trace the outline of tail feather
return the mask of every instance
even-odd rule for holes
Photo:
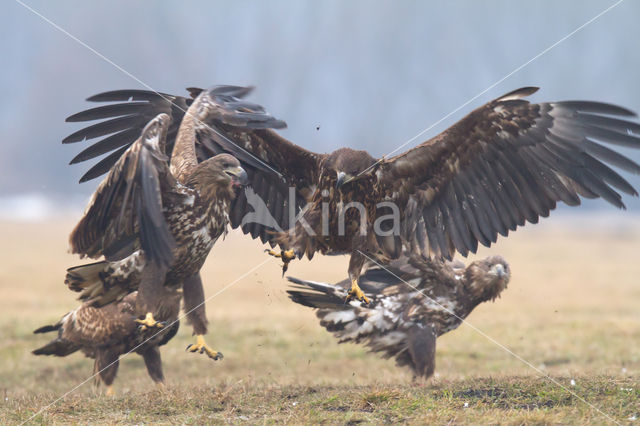
[[[58,337],[45,345],[31,352],[35,355],[53,355],[63,357],[75,352],[80,349],[78,346],[67,340],[62,339]]]
[[[33,334],[46,333],[58,330],[61,328],[61,322],[51,325],[46,325],[34,330]]]
[[[297,285],[292,289],[287,291],[291,300],[299,304],[313,308],[324,309],[334,309],[344,307],[347,293],[344,289],[328,284],[311,281],[302,280],[292,277],[286,277],[289,281]]]
[[[119,285],[105,286],[105,271],[107,264],[106,260],[94,263],[68,268],[65,283],[69,289],[75,292],[80,292],[79,300],[88,301],[98,306],[103,306],[114,301],[121,299],[130,293],[131,289]]]
[[[95,291],[95,287],[98,285],[102,288],[102,281],[99,274],[104,271],[106,265],[105,261],[104,261],[68,268],[65,283],[73,292],[83,292],[83,294],[90,294]]]
[[[65,321],[71,313],[67,313],[62,319],[56,323],[51,325],[46,325],[34,330],[34,334],[46,333],[54,331],[58,331],[57,337],[45,345],[31,352],[35,355],[54,355],[64,357],[80,349],[80,347],[69,341],[62,338],[62,328],[64,325]]]

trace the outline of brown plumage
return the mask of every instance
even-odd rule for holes
[[[196,154],[196,142],[202,135],[212,133],[218,123],[245,129],[284,126],[282,122],[271,117],[259,106],[240,101],[236,96],[246,93],[245,89],[225,86],[199,92],[177,129],[167,114],[161,112],[143,128],[139,137],[108,165],[109,173],[97,189],[84,215],[70,236],[71,252],[94,258],[104,256],[104,261],[69,269],[66,282],[72,290],[81,292],[80,298],[96,306],[102,306],[119,300],[133,291],[138,291],[136,316],[146,316],[143,326],[156,326],[154,314],[163,292],[183,290],[188,319],[198,337],[206,333],[207,323],[204,307],[204,296],[199,271],[214,243],[226,231],[231,204],[239,187],[247,184],[247,175],[237,159],[230,154],[222,153],[200,161]],[[132,116],[109,120],[82,130],[67,138],[65,142],[114,130],[113,123],[128,122]],[[73,116],[69,120],[104,118],[105,109],[98,108]],[[191,350],[206,351],[211,358],[218,359],[222,354],[207,348],[201,337]],[[150,115],[145,113],[141,116],[135,115],[136,123],[140,124]],[[175,135],[168,146],[167,135]],[[121,115],[130,113],[121,109],[116,114]],[[171,152],[170,161],[165,152]],[[101,150],[94,147],[93,154]]]
[[[33,351],[34,355],[52,355],[64,357],[79,350],[88,357],[94,359],[94,371],[106,386],[111,386],[117,374],[120,356],[132,351],[143,357],[149,376],[156,382],[160,383],[164,382],[159,346],[166,344],[178,332],[179,322],[177,318],[180,306],[180,295],[175,293],[166,295],[162,299],[162,304],[157,311],[157,319],[172,324],[161,330],[152,329],[145,332],[138,332],[138,325],[134,320],[137,291],[127,295],[119,301],[101,307],[97,307],[87,302],[64,316],[58,323],[39,328],[33,333],[43,333],[57,331],[57,337],[44,346]]]
[[[321,325],[338,338],[340,343],[346,342],[363,343],[372,351],[381,353],[384,358],[395,357],[398,366],[409,366],[416,376],[426,378],[432,375],[435,368],[436,338],[458,327],[477,305],[486,301],[495,300],[506,287],[510,278],[509,266],[503,258],[495,256],[471,263],[465,270],[464,264],[438,260],[426,260],[420,256],[403,257],[381,266],[371,265],[360,278],[360,285],[371,302],[367,307],[355,302],[343,303],[351,284],[349,279],[333,285],[287,277],[297,286],[287,292],[294,302],[317,309],[316,313]]]
[[[640,148],[640,124],[626,119],[636,114],[619,106],[589,101],[570,101],[532,104],[523,99],[538,89],[526,87],[511,92],[480,107],[439,135],[399,155],[377,161],[365,152],[342,148],[330,154],[315,154],[295,145],[268,129],[238,129],[225,124],[219,124],[217,133],[198,139],[195,151],[203,158],[223,151],[235,155],[247,170],[253,188],[237,198],[230,212],[232,227],[242,226],[243,231],[297,255],[311,257],[318,251],[324,254],[350,253],[349,275],[354,285],[354,295],[358,297],[357,281],[366,257],[381,253],[395,259],[405,250],[425,256],[450,258],[457,251],[464,255],[477,250],[478,244],[489,245],[527,221],[534,223],[554,209],[558,200],[570,205],[580,205],[580,198],[602,198],[617,207],[624,208],[620,193],[637,195],[635,189],[610,166],[614,166],[632,173],[640,173],[640,166],[607,146],[612,145]],[[166,102],[146,93],[145,111],[168,107]],[[130,102],[107,107],[111,117],[131,107]],[[394,205],[400,214],[397,226],[385,218],[394,211]],[[174,104],[189,104],[187,98],[171,97]],[[181,120],[180,110],[175,108],[170,111],[175,120]],[[257,199],[267,208],[254,212]],[[297,198],[290,203],[288,188],[292,188]],[[363,206],[363,212],[349,207],[350,202]],[[118,135],[118,143],[125,145],[131,141]],[[116,130],[128,129],[136,124],[125,123]],[[108,93],[97,96],[96,100],[110,99]],[[340,217],[344,218],[344,233],[341,233]],[[290,212],[300,216],[294,224]],[[326,209],[327,223],[323,221],[323,205]],[[382,232],[374,233],[377,220]],[[243,220],[251,213],[251,221]],[[380,207],[381,201],[391,204]]]

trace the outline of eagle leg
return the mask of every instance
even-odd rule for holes
[[[206,343],[202,335],[196,335],[196,344],[191,344],[187,346],[186,351],[193,353],[199,352],[200,354],[205,353],[212,359],[215,360],[219,360],[223,359],[223,354],[210,348]]]
[[[348,302],[354,299],[366,303],[364,304],[369,304],[369,300],[364,293],[360,287],[359,287],[357,278],[353,278],[351,282],[351,287],[349,291],[345,302]]]
[[[276,251],[269,249],[265,249],[265,252],[274,257],[281,258],[283,262],[282,269],[282,275],[284,276],[285,272],[288,270],[288,266],[291,261],[296,257],[294,250],[281,250],[280,253]]]
[[[110,385],[106,387],[106,390],[105,395],[109,397],[115,396],[115,391],[113,385]]]
[[[349,261],[348,272],[351,282],[351,286],[346,299],[345,304],[354,299],[369,305],[369,300],[361,289],[358,284],[359,277],[366,259],[360,250],[356,250],[351,253],[351,256]]]
[[[156,327],[158,328],[162,328],[167,324],[164,322],[159,322],[155,320],[151,312],[147,312],[147,313],[144,319],[137,319],[134,321],[140,325],[138,327],[140,331],[144,331],[148,329]]]

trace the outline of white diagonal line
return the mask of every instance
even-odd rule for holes
[[[14,0],[19,4],[48,23],[56,29],[72,39],[89,50],[97,56],[137,82],[142,85],[180,110],[187,114],[188,112],[173,102],[168,98],[125,69],[96,50],[86,43],[76,37],[31,7],[20,0]],[[189,113],[195,120],[209,129],[228,142],[232,144],[259,162],[282,178],[283,175],[261,159],[234,142],[214,128],[203,122],[196,117]]]
[[[354,179],[371,169],[391,155],[401,149],[421,136],[480,97],[513,75],[544,55],[557,46],[580,31],[623,2],[625,0],[619,0],[584,23],[565,36],[546,48],[542,51],[501,78],[497,81],[450,112],[437,121],[406,141],[396,148],[384,155],[372,165],[368,167],[353,178],[347,180],[347,182]]]
[[[604,416],[608,419],[617,424],[621,425],[621,423],[617,421],[594,405],[559,382],[528,361],[505,346],[469,322],[435,300],[427,295],[421,290],[409,283],[369,256],[358,249],[357,251],[362,255],[375,264],[414,290],[417,291],[428,299],[433,303],[437,305],[448,313],[456,318],[476,332],[505,351],[512,356],[537,372],[542,376],[558,386]]]
[[[105,367],[92,375],[47,405],[43,407],[29,418],[20,424],[23,425],[27,423],[46,410],[88,382],[115,363],[129,355],[150,340],[185,317],[193,311],[219,295],[240,281],[247,276],[273,259],[271,256],[269,258],[250,269],[215,293],[211,296],[207,298],[189,311],[184,313],[175,320],[164,327],[135,347],[129,351],[121,355],[119,359],[109,364]]]
[[[34,14],[48,23],[58,30],[86,48],[102,59],[147,88],[180,109],[186,114],[189,112],[176,105],[169,99],[111,60],[94,49],[90,46],[73,35],[20,0],[14,0],[18,3]],[[269,258],[249,270],[233,281],[211,296],[207,298],[199,304],[166,326],[169,327],[185,317],[199,307],[203,305],[208,301],[213,299],[248,275],[273,259]],[[43,407],[37,412],[21,424],[25,424],[59,401],[85,384],[101,372],[110,367],[114,363],[111,363],[82,382],[49,404]],[[226,136],[221,134],[215,129],[206,124],[201,122],[206,127],[251,156],[281,177],[281,174],[263,161],[230,140]],[[124,358],[164,330],[160,330],[140,344],[121,356]],[[193,117],[199,121],[197,117]]]

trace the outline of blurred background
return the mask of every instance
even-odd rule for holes
[[[257,86],[250,98],[289,124],[282,135],[311,150],[327,153],[343,145],[367,150],[376,157],[388,153],[438,121],[612,5],[615,0],[518,2],[512,1],[270,1],[193,1],[187,2],[7,0],[0,7],[0,267],[0,391],[8,405],[22,395],[45,395],[40,399],[25,398],[15,406],[19,412],[54,401],[45,392],[61,395],[90,375],[92,363],[78,355],[64,360],[31,356],[30,350],[43,344],[48,336],[32,335],[32,329],[55,320],[78,303],[62,284],[65,268],[83,262],[66,252],[67,236],[99,181],[76,183],[91,164],[67,165],[85,144],[61,145],[61,140],[82,125],[64,122],[65,117],[94,105],[84,100],[97,92],[127,88],[145,89],[142,82],[163,93],[186,94],[185,87],[228,84]],[[640,199],[624,196],[629,211],[617,211],[602,200],[588,201],[583,208],[562,208],[541,225],[529,225],[472,258],[502,253],[512,266],[512,283],[500,301],[481,305],[469,318],[484,332],[549,374],[577,379],[579,392],[583,388],[579,376],[608,374],[638,383],[640,356],[638,317],[640,264],[637,260],[640,237]],[[224,364],[183,352],[192,339],[187,324],[163,353],[169,383],[191,386],[237,383],[261,389],[276,384],[371,386],[376,383],[410,383],[410,374],[354,345],[340,345],[318,325],[312,311],[289,302],[278,261],[268,262],[258,243],[235,233],[215,246],[203,271],[212,334],[208,342],[225,353]],[[640,112],[640,25],[640,2],[626,0],[407,145],[403,151],[439,133],[474,108],[520,86],[541,86],[532,101],[586,99],[615,103]],[[536,372],[467,326],[439,339],[437,371],[443,381],[480,377],[538,376]],[[296,277],[333,282],[346,277],[346,257],[317,257],[292,264],[289,273]],[[125,393],[150,384],[139,357],[125,359],[117,384]],[[521,423],[582,423],[574,418],[529,418]],[[621,174],[640,190],[640,176]],[[619,150],[640,162],[640,150]],[[42,422],[78,421],[51,417]],[[82,403],[60,413],[75,412]],[[78,391],[91,395],[89,385]]]
[[[66,116],[91,106],[83,99],[98,92],[123,88],[145,88],[136,78],[159,91],[186,95],[185,87],[221,84],[256,85],[251,100],[264,105],[271,113],[289,123],[284,136],[309,149],[325,153],[343,145],[367,150],[377,157],[393,150],[610,6],[614,1],[516,2],[508,1],[396,2],[392,1],[202,2],[156,2],[104,1],[94,2],[74,1],[54,2],[25,0],[42,18],[17,1],[4,2],[0,16],[0,39],[2,100],[0,104],[0,218],[43,219],[64,211],[79,213],[98,181],[77,185],[77,181],[90,164],[66,166],[84,144],[61,145],[61,139],[81,126],[63,122]],[[536,85],[542,88],[531,100],[588,99],[616,103],[640,112],[640,48],[639,3],[628,1],[620,4],[408,145],[403,151],[442,131],[472,109],[519,86]],[[570,212],[584,215],[594,210],[617,214],[605,202],[597,201]],[[117,68],[68,35],[53,27],[52,22],[123,69]],[[640,213],[640,200],[626,196],[625,200],[631,212]],[[625,175],[635,187],[640,187],[640,177]],[[625,152],[639,162],[640,152]]]

